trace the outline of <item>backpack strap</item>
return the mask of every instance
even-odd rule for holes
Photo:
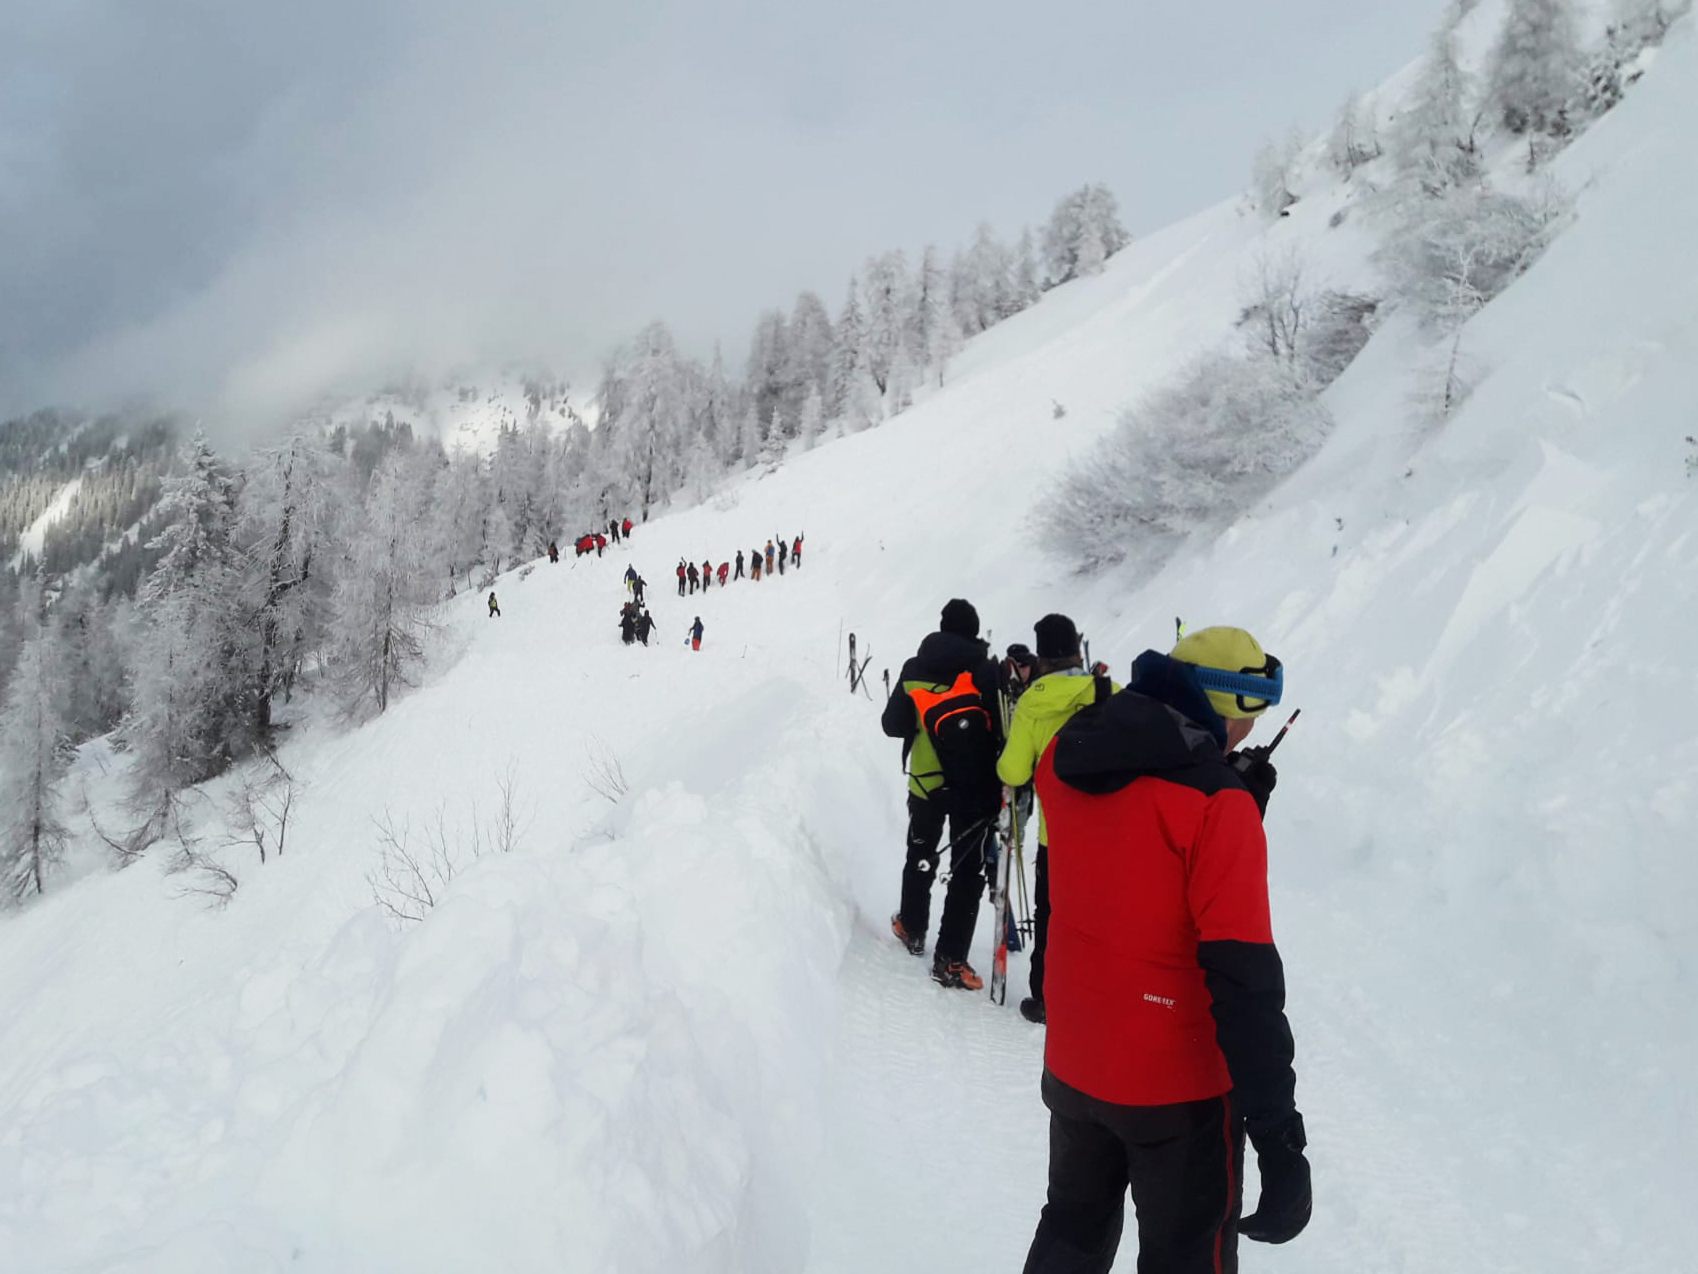
[[[1093,703],[1101,703],[1112,697],[1113,692],[1112,683],[1109,677],[1104,674],[1093,674],[1094,688],[1094,696]]]

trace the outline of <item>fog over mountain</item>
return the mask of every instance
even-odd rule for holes
[[[1375,7],[1339,0],[1159,6],[1064,1],[1041,10],[1010,3],[609,5],[306,0],[287,6],[86,2],[0,11],[0,411],[147,397],[240,420],[288,411],[327,389],[361,387],[390,374],[519,360],[588,381],[605,350],[651,317],[666,317],[687,347],[741,361],[753,315],[811,286],[836,306],[848,275],[870,251],[933,240],[954,248],[984,219],[1013,234],[1082,180],[1109,182],[1135,234],[1240,186],[1253,144],[1245,119],[1319,127],[1347,90],[1404,62],[1441,7],[1438,0]]]

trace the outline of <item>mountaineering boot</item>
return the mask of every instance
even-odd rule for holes
[[[915,956],[923,956],[925,949],[925,938],[923,934],[917,935],[911,935],[904,926],[899,913],[891,916],[891,927],[894,934],[910,953]]]
[[[947,988],[977,991],[983,988],[983,981],[966,961],[948,961],[939,955],[934,960],[931,976],[938,984]]]
[[[1026,1020],[1035,1024],[1045,1024],[1047,1019],[1046,1008],[1043,1000],[1031,997],[1027,997],[1022,999],[1019,1005],[1019,1011]]]

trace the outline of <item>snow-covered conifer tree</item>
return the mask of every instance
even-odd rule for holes
[[[1474,126],[1478,116],[1471,79],[1459,62],[1454,13],[1435,33],[1417,79],[1391,129],[1390,150],[1401,185],[1412,191],[1436,197],[1479,174],[1480,166]]]
[[[952,302],[949,275],[934,248],[928,246],[923,256],[918,282],[919,295],[916,310],[918,329],[916,336],[917,362],[942,384],[949,361],[961,347],[962,341]]]
[[[428,555],[428,542],[417,531],[425,519],[427,498],[433,477],[413,456],[392,452],[379,462],[367,494],[363,519],[346,548],[333,595],[332,647],[342,684],[344,704],[351,710],[370,700],[379,712],[385,711],[396,686],[409,685],[424,657],[424,638],[430,627],[440,575]]]
[[[1581,88],[1581,57],[1572,0],[1509,0],[1505,20],[1489,60],[1488,95],[1506,129],[1516,134],[1534,133],[1559,137],[1571,131],[1571,115]]]
[[[914,291],[904,252],[899,249],[868,259],[862,277],[862,295],[866,318],[864,350],[866,367],[881,394],[889,390],[892,371],[903,355],[913,323]]]
[[[970,336],[981,332],[1015,311],[1012,254],[998,239],[988,223],[980,223],[973,244],[957,257],[952,267],[951,290],[958,324],[963,333]]]
[[[149,546],[163,554],[140,591],[141,628],[131,654],[132,703],[122,734],[134,757],[131,773],[134,803],[152,818],[162,812],[171,793],[219,772],[251,742],[251,670],[246,667],[237,610],[242,590],[234,534],[237,483],[198,432],[187,451],[185,471],[167,482],[160,508],[167,525]]]
[[[811,388],[805,399],[800,414],[797,435],[804,445],[811,448],[817,443],[824,429],[824,413],[823,398],[820,389],[816,386]]]
[[[319,646],[328,610],[328,570],[323,554],[333,508],[329,456],[317,441],[298,435],[280,445],[263,450],[254,457],[238,505],[238,538],[243,547],[243,614],[254,681],[251,693],[256,734],[263,738],[271,728],[272,700],[277,693],[289,694],[302,664]]]
[[[859,276],[851,276],[848,293],[835,330],[826,400],[830,416],[835,419],[843,419],[849,410],[857,376],[864,372],[866,361],[866,318],[861,304]]]
[[[1042,289],[1034,239],[1031,228],[1025,227],[1015,250],[1011,279],[1012,287],[1012,299],[1016,312],[1029,307],[1041,299]]]
[[[1045,229],[1044,252],[1050,283],[1057,284],[1099,272],[1105,260],[1130,240],[1119,221],[1117,201],[1107,187],[1099,184],[1085,186],[1063,197],[1057,204]]]
[[[1260,147],[1253,162],[1251,197],[1256,208],[1266,216],[1273,217],[1281,215],[1298,200],[1292,189],[1294,182],[1294,169],[1302,148],[1302,136],[1293,130],[1281,141],[1268,140]]]
[[[53,629],[37,625],[23,643],[0,709],[0,893],[12,901],[43,892],[45,876],[61,857],[67,834],[57,816],[57,789],[65,774],[69,756],[68,726],[61,705],[63,671],[59,666]]]
[[[830,379],[833,344],[833,326],[825,305],[814,291],[804,291],[797,298],[787,325],[786,360],[782,378],[784,387],[781,403],[787,420],[799,419],[801,407],[812,388],[826,394]]]
[[[1379,157],[1381,153],[1377,121],[1373,104],[1354,91],[1342,106],[1328,143],[1328,156],[1335,168],[1347,177],[1359,167]]]

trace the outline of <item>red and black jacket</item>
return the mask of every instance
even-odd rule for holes
[[[1270,931],[1265,838],[1258,806],[1224,756],[1225,727],[1186,665],[1152,651],[1137,660],[1129,689],[1081,711],[1061,730],[1041,761],[1035,782],[1048,819],[1050,918],[1045,987],[1047,1013],[1046,1068],[1065,1084],[1099,1100],[1125,1105],[1164,1105],[1219,1096],[1229,1090],[1252,1132],[1294,1111],[1293,1041],[1284,1012],[1284,971]]]

